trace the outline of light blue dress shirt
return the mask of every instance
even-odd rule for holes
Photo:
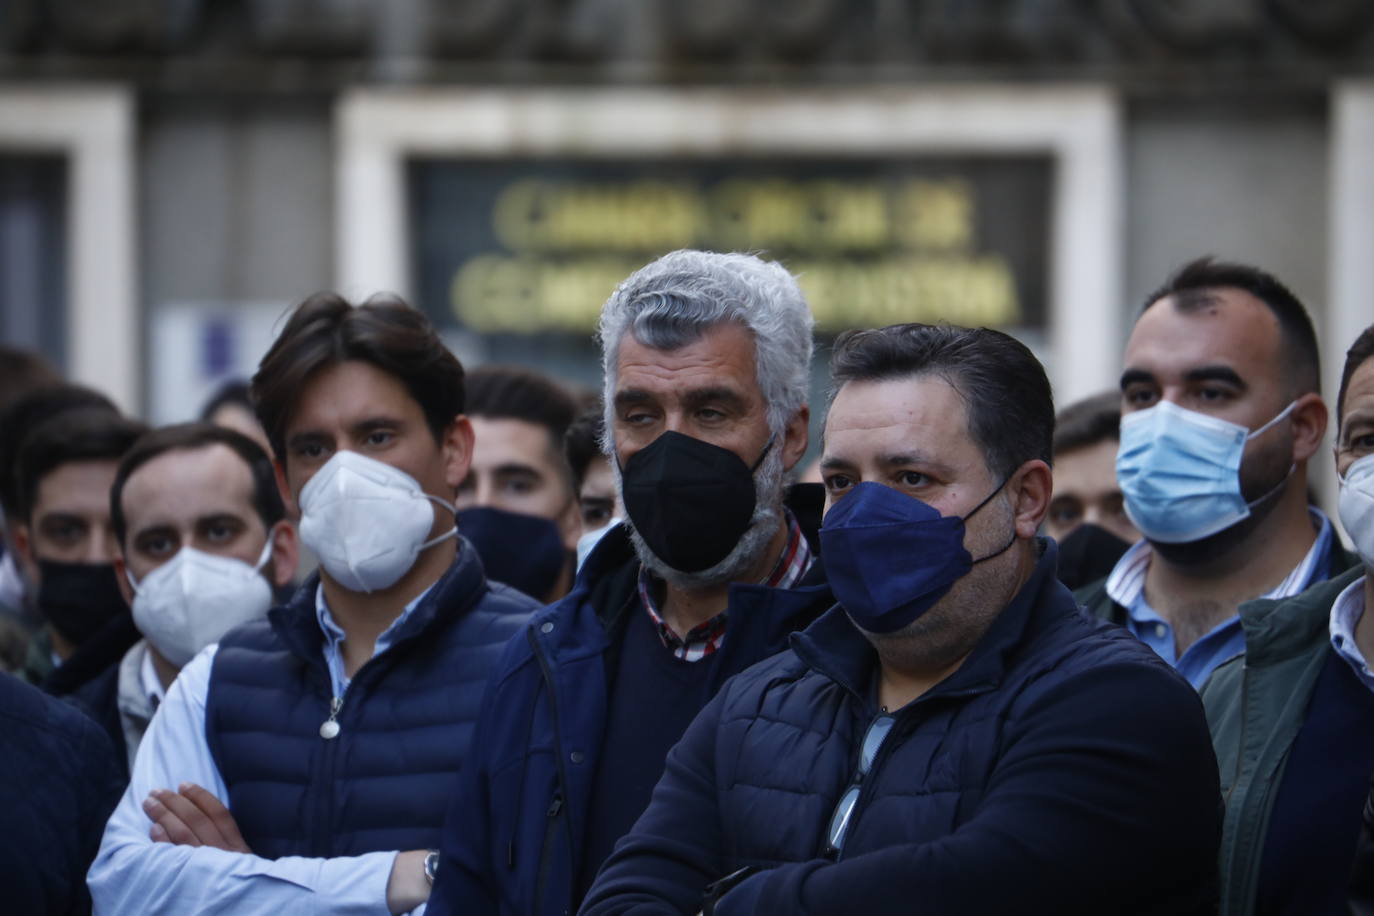
[[[205,738],[205,708],[216,645],[205,648],[180,672],[152,720],[137,753],[129,785],[106,826],[98,854],[87,876],[96,914],[224,914],[228,916],[280,916],[325,913],[343,916],[390,916],[385,895],[397,850],[326,859],[298,857],[271,859],[214,849],[152,842],[149,833],[151,822],[141,805],[153,789],[175,789],[183,783],[197,783],[223,801],[229,796]],[[345,698],[348,685],[341,649],[345,634],[328,612],[321,586],[316,595],[316,614],[325,636],[323,650],[336,697]],[[375,643],[374,657],[388,650],[397,631],[429,590],[414,599]],[[421,905],[410,916],[421,916],[426,908]]]
[[[1146,598],[1144,584],[1152,552],[1148,541],[1141,540],[1123,555],[1109,576],[1106,587],[1109,597],[1127,610],[1127,626],[1135,635],[1171,665],[1196,688],[1200,689],[1214,670],[1224,662],[1244,652],[1245,640],[1239,617],[1234,615],[1216,626],[1186,649],[1181,656],[1176,653],[1174,628],[1154,610]],[[1315,582],[1325,580],[1327,570],[1326,560],[1334,542],[1333,528],[1325,514],[1313,507],[1309,507],[1309,515],[1317,532],[1314,542],[1303,559],[1276,588],[1256,598],[1283,598],[1300,593]]]

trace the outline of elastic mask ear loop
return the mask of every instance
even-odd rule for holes
[[[421,495],[444,508],[454,516],[454,525],[448,531],[420,544],[417,549],[417,553],[448,539],[457,537],[459,532],[456,517],[456,508],[448,502],[440,498],[422,492]]]
[[[263,549],[256,563],[253,567],[254,572],[261,573],[271,558],[273,551],[273,538],[270,527],[268,531],[268,536]]]
[[[1247,434],[1246,442],[1260,435],[1271,427],[1278,423],[1291,413],[1297,404],[1297,400],[1295,399],[1277,415],[1259,428]]]
[[[995,496],[1004,488],[1012,475],[1008,474],[1002,481],[991,493],[972,510],[962,517],[960,521],[965,522],[984,507]],[[1011,547],[1017,539],[1014,524],[1011,537],[1003,547],[992,553],[971,562],[973,566],[999,556]]]
[[[756,462],[750,468],[751,475],[755,473],[764,461],[770,451],[776,440],[776,434],[771,434],[764,448]]]
[[[1278,484],[1255,499],[1246,503],[1247,509],[1252,510],[1269,499],[1282,490],[1297,468],[1294,462]],[[1296,398],[1277,415],[1258,429],[1248,434],[1246,438],[1247,442],[1263,433],[1282,420],[1293,411],[1297,402]]]

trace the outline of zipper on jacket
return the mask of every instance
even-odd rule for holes
[[[552,846],[556,825],[561,821],[568,826],[569,862],[570,868],[575,871],[576,863],[572,861],[573,844],[569,817],[563,816],[563,797],[567,791],[568,782],[566,772],[556,689],[552,671],[536,636],[533,626],[529,626],[526,631],[532,652],[538,662],[548,695],[549,713],[554,732],[554,746],[559,788],[548,812],[544,841],[541,851],[535,899],[534,913],[539,914],[542,908],[546,877],[552,866]]]
[[[547,852],[554,840],[563,806],[562,795],[556,793],[546,813],[546,824],[544,833],[543,846],[544,854],[542,854],[536,881],[534,904],[534,913],[541,913],[549,875],[552,865],[551,857]]]

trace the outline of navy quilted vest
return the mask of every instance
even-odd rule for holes
[[[315,607],[317,577],[312,577],[286,606],[273,609],[268,618],[233,631],[222,640],[213,664],[206,710],[207,742],[228,788],[230,808],[248,845],[259,856],[349,857],[369,852],[437,847],[446,804],[465,756],[489,671],[537,603],[511,588],[487,582],[476,554],[464,540],[454,563],[411,614],[391,647],[362,666],[352,680],[338,715],[339,735],[330,741],[320,737],[319,727],[328,717],[332,694]]]

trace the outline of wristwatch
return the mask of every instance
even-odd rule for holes
[[[424,873],[428,882],[432,887],[436,877],[439,861],[440,854],[438,850],[430,850],[425,857],[423,864]]]

